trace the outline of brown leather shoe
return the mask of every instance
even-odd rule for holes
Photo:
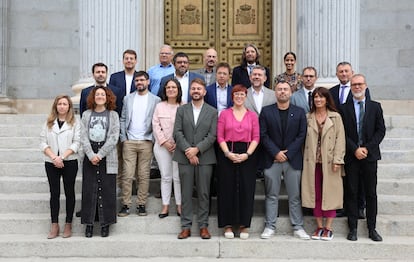
[[[200,231],[200,237],[203,239],[210,239],[211,237],[211,236],[207,228],[208,227],[203,227],[205,228],[201,228]]]
[[[178,239],[185,239],[191,236],[191,232],[190,229],[183,229],[179,235],[178,234]]]

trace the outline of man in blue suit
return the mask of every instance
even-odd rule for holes
[[[117,87],[121,90],[122,98],[128,94],[134,92],[135,90],[134,80],[134,76],[136,72],[135,67],[137,63],[137,55],[135,51],[130,49],[128,49],[123,52],[123,60],[124,70],[114,73],[110,77],[109,84]],[[122,107],[121,110],[122,113]]]
[[[231,93],[233,88],[228,82],[230,78],[231,67],[228,63],[222,62],[217,65],[216,70],[216,77],[215,75],[216,82],[208,86],[207,87],[207,93],[205,97],[205,102],[217,109],[219,114],[223,110],[233,106],[232,96]]]
[[[203,76],[193,72],[189,72],[189,59],[188,55],[182,52],[178,52],[173,58],[173,62],[175,69],[174,73],[166,76],[161,79],[160,87],[157,96],[161,97],[162,94],[165,87],[166,82],[171,79],[176,79],[180,82],[182,90],[182,102],[185,103],[191,101],[190,90],[190,84],[194,79],[199,78],[205,81]]]
[[[303,88],[300,89],[294,93],[291,97],[291,104],[298,106],[304,109],[305,113],[307,113],[311,110],[312,99],[311,99],[313,91],[315,88],[315,84],[318,78],[316,69],[313,67],[305,67],[303,70],[302,74],[302,78]]]
[[[274,235],[278,211],[278,201],[282,174],[288,194],[289,206],[289,214],[294,236],[304,240],[310,239],[309,235],[303,230],[303,219],[300,188],[301,188],[301,172],[303,168],[303,156],[302,147],[306,136],[307,124],[305,113],[303,109],[290,104],[291,88],[287,82],[279,82],[275,88],[275,92],[277,101],[276,104],[266,106],[262,110],[259,117],[260,125],[260,139],[265,152],[264,156],[265,200],[265,205],[266,209],[265,220],[265,228],[260,238],[267,239]]]

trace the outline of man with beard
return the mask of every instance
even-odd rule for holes
[[[210,48],[205,51],[204,58],[204,67],[193,71],[194,72],[204,76],[206,84],[206,86],[208,86],[215,83],[216,81],[216,66],[218,57],[217,56],[217,52],[214,48]]]
[[[241,84],[248,88],[250,85],[250,76],[252,71],[255,66],[260,65],[259,58],[260,60],[260,51],[255,45],[251,44],[247,44],[244,49],[242,56],[241,65],[236,67],[233,69],[231,86],[235,86],[237,84]],[[269,69],[265,66],[266,78],[264,84],[267,88],[271,88],[270,81],[270,73]]]
[[[381,158],[380,148],[379,146],[385,135],[386,130],[383,115],[383,111],[380,103],[367,99],[365,94],[367,86],[365,76],[361,74],[354,74],[351,79],[351,86],[352,100],[341,106],[341,113],[344,125],[346,140],[345,169],[346,176],[345,183],[345,206],[348,218],[349,233],[346,238],[351,241],[357,241],[358,209],[358,197],[359,177],[362,176],[365,194],[366,204],[366,215],[369,238],[375,241],[382,241],[382,238],[376,230],[377,204],[377,172],[378,162]]]
[[[206,94],[205,82],[201,79],[195,78],[190,85],[190,90],[191,102],[188,103],[178,108],[176,116],[173,134],[176,142],[176,149],[173,156],[173,160],[178,162],[181,186],[182,205],[181,222],[182,232],[178,235],[178,239],[185,239],[191,236],[191,232],[193,213],[192,197],[194,182],[196,187],[197,193],[198,211],[197,213],[201,239],[211,239],[208,229],[209,200],[210,188],[210,183],[212,174],[213,166],[216,162],[214,143],[216,139],[217,113],[216,109],[204,102],[204,97]]]
[[[264,155],[265,201],[265,227],[261,237],[263,239],[268,239],[275,234],[278,211],[278,205],[282,174],[288,196],[290,222],[293,228],[293,235],[301,239],[306,240],[311,239],[303,228],[303,218],[301,200],[301,174],[303,167],[303,156],[302,147],[306,136],[307,124],[305,113],[303,109],[290,103],[290,97],[292,93],[290,86],[287,82],[280,82],[275,86],[276,104],[270,105],[263,108],[259,118],[260,126],[260,139],[265,152]]]
[[[162,96],[165,85],[168,80],[173,79],[177,79],[180,83],[182,90],[182,103],[187,103],[191,100],[190,91],[190,84],[195,78],[199,78],[203,80],[205,80],[203,76],[196,73],[190,72],[188,71],[189,67],[189,59],[188,55],[182,52],[178,52],[173,58],[173,62],[175,69],[174,73],[166,76],[161,79],[160,87],[157,95],[160,97]]]
[[[136,202],[138,215],[143,216],[147,215],[145,207],[147,199],[149,187],[150,167],[151,161],[153,154],[152,150],[153,146],[152,123],[152,117],[157,103],[160,102],[160,98],[149,92],[148,87],[150,82],[148,74],[144,71],[140,71],[135,74],[134,79],[136,91],[126,96],[123,101],[124,105],[120,120],[120,141],[122,142],[123,154],[123,173],[121,177],[122,201],[122,208],[117,216],[123,217],[129,215],[129,210],[132,203],[131,197],[132,193],[132,187],[133,177],[137,168],[136,180],[138,193]]]

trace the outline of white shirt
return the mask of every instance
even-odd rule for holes
[[[133,75],[131,75],[125,74],[125,90],[126,90],[125,94],[127,94],[131,93],[131,87],[133,79]]]
[[[192,103],[193,112],[194,120],[194,124],[196,125],[201,111],[202,107],[204,104],[204,103],[198,108]]]
[[[183,104],[188,103],[189,82],[189,72],[187,71],[182,78],[178,78],[176,74],[174,72],[174,76],[180,83],[182,91],[182,102]]]
[[[311,92],[313,95],[313,92],[315,88],[313,88],[310,90],[304,87],[300,89],[303,90],[304,93],[307,101],[309,105],[309,94],[307,93]]]
[[[227,97],[228,87],[227,85],[223,88],[220,87],[218,83],[216,85],[217,102],[217,106],[218,114],[225,109],[227,109]]]
[[[252,90],[252,94],[258,113],[260,114],[262,108],[263,100],[264,95],[263,86],[262,87],[258,92],[252,87],[251,90]]]
[[[135,94],[132,113],[131,117],[131,121],[128,127],[127,134],[128,132],[128,139],[131,140],[147,140],[144,136],[145,133],[148,128],[146,125],[146,113],[148,105],[148,92],[144,95],[139,95],[137,91]]]

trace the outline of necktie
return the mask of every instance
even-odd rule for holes
[[[364,102],[362,101],[360,101],[358,102],[360,111],[359,114],[359,120],[358,133],[359,145],[362,145],[362,140],[363,121],[365,113]]]
[[[312,107],[312,93],[310,90],[308,93],[308,102],[309,108],[311,111]]]
[[[246,66],[248,67],[248,74],[250,75],[254,67],[254,65],[250,65]]]
[[[340,104],[343,104],[345,102],[344,99],[344,91],[346,87],[347,89],[347,86],[341,86],[340,89],[341,89],[340,92],[339,101],[340,99]]]

